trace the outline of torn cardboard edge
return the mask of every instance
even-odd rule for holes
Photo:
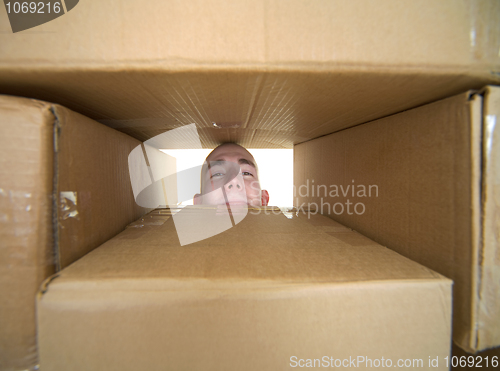
[[[37,296],[38,300],[47,292],[49,287],[50,283],[58,277],[60,276],[60,273],[56,273],[45,279],[41,286]]]

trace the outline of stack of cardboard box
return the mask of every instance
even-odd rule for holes
[[[42,368],[53,369],[167,368],[270,369],[293,367],[292,355],[304,360],[327,356],[351,356],[405,358],[439,357],[441,369],[450,345],[450,286],[444,276],[453,280],[453,340],[469,353],[500,345],[498,230],[498,153],[495,127],[500,103],[495,85],[500,82],[500,4],[494,0],[425,2],[259,1],[122,2],[86,0],[61,17],[33,29],[11,34],[7,14],[0,11],[0,93],[32,99],[5,97],[0,100],[0,160],[1,302],[0,369],[25,369],[36,366],[39,346]],[[204,148],[210,148],[231,140],[250,148],[295,148],[296,206],[329,204],[328,216],[418,263],[414,263],[324,218],[251,215],[230,230],[190,248],[178,246],[171,220],[125,231],[106,243],[147,211],[135,204],[129,179],[127,156],[134,147],[158,134],[195,122]],[[333,186],[377,186],[377,196],[330,194]],[[35,293],[46,278],[60,271],[43,285],[39,298],[39,343],[35,342]],[[347,202],[363,203],[352,215],[331,207]],[[313,184],[327,187],[328,196],[309,193]],[[263,233],[253,243],[244,226]]]
[[[500,113],[500,87],[489,88],[475,94],[466,93],[295,146],[295,185],[303,190],[296,196],[300,204],[313,205],[333,218],[384,245],[454,280],[454,338],[457,344],[471,352],[498,346],[500,342],[500,268],[498,257],[500,249],[498,210],[500,206],[499,182],[500,152],[495,122]],[[340,205],[348,203],[364,205],[353,211],[340,213]],[[339,185],[349,191],[336,193],[334,188],[318,190],[318,185]],[[331,159],[326,172],[324,163],[314,161],[315,157]],[[369,186],[373,184],[378,186],[370,192]]]
[[[127,168],[120,165],[126,161],[131,150],[140,142],[128,136],[60,106],[23,98],[1,96],[0,101],[0,157],[2,165],[0,172],[1,237],[0,262],[1,297],[0,316],[2,335],[0,339],[0,368],[8,370],[22,370],[37,364],[34,298],[44,280],[56,272],[70,264],[123,230],[124,226],[141,216],[146,211],[134,203]]]

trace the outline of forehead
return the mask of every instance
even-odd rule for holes
[[[215,161],[220,160],[237,162],[241,159],[249,160],[251,163],[255,163],[253,156],[245,149],[237,145],[228,144],[217,148],[207,157],[207,161]]]

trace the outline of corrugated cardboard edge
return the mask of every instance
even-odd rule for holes
[[[478,304],[475,310],[477,325],[477,333],[474,345],[474,352],[500,345],[500,202],[500,136],[499,131],[496,127],[497,121],[500,117],[500,87],[486,87],[484,94],[482,125],[483,132],[482,149],[482,157],[481,228],[481,244],[478,259],[478,275],[477,290]]]
[[[471,178],[470,176],[471,184],[471,249],[470,253],[472,263],[470,275],[470,288],[472,297],[470,301],[470,316],[468,324],[462,328],[463,332],[459,332],[455,329],[454,339],[459,346],[470,352],[474,352],[477,345],[477,308],[479,300],[478,291],[480,282],[479,273],[479,264],[482,235],[481,211],[482,165],[482,133],[483,97],[482,92],[471,91],[469,94],[470,122]]]
[[[460,334],[455,340],[458,346],[469,353],[473,354],[493,347],[497,347],[500,343],[500,299],[500,250],[499,246],[500,234],[500,218],[499,214],[500,208],[500,154],[498,134],[495,130],[497,118],[500,114],[500,87],[487,86],[479,92],[471,92],[471,153],[473,166],[471,175],[472,201],[472,253],[471,292],[474,300],[471,300],[471,317],[469,334]]]

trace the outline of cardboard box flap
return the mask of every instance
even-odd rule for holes
[[[147,70],[128,68],[118,71],[105,71],[69,69],[64,71],[33,68],[13,71],[6,68],[4,77],[0,66],[0,75],[3,81],[0,92],[56,102],[135,138],[144,141],[169,130],[195,123],[199,131],[203,148],[213,148],[222,142],[235,141],[248,148],[291,148],[295,144],[386,116],[472,89],[479,89],[488,84],[493,84],[499,81],[495,74],[477,74],[472,71],[453,72],[446,69],[434,71],[411,69],[402,73],[392,69],[375,70],[370,68],[341,67],[335,66],[334,70],[312,68],[307,71],[289,69],[272,71],[266,68],[262,71],[240,69],[229,71],[223,68],[200,71],[177,71],[166,68]]]

